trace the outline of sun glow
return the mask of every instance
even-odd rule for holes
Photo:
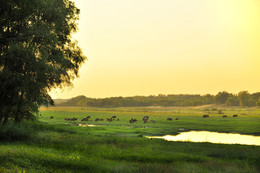
[[[67,98],[79,95],[85,95],[89,97],[100,97],[121,96],[182,93],[196,93],[203,94],[210,93],[214,94],[224,90],[235,93],[245,89],[251,92],[258,92],[260,83],[258,79],[260,60],[260,0],[193,0],[177,1],[167,0],[163,1],[153,0],[148,1],[142,0],[133,0],[129,1],[113,0],[109,1],[75,0],[76,4],[81,10],[79,25],[79,31],[75,36],[88,59],[87,63],[80,69],[80,78],[74,81],[74,88],[62,92],[54,91],[52,95],[56,98]]]

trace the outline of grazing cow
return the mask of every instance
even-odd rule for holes
[[[86,118],[91,118],[91,116],[87,116]]]
[[[84,118],[80,121],[88,121],[88,118]]]
[[[171,118],[167,118],[167,121],[171,121],[173,119]]]
[[[131,123],[137,122],[137,120],[132,118],[130,118],[132,119],[128,121]]]
[[[112,122],[112,118],[107,118],[107,121]]]
[[[117,117],[115,116],[110,117],[113,119]]]
[[[95,121],[99,121],[99,118],[96,118]]]
[[[146,122],[149,118],[149,116],[145,116],[144,115],[143,120],[146,120]]]
[[[155,120],[151,120],[153,124],[154,122],[155,124]]]
[[[76,118],[71,118],[71,121],[76,121],[78,119]]]
[[[209,115],[204,115],[201,117],[205,118],[209,118]]]
[[[179,120],[179,118],[174,119],[177,120]]]
[[[223,115],[223,118],[226,118],[227,116],[228,115]]]
[[[233,117],[238,117],[238,115],[233,115]]]
[[[53,119],[55,117],[51,116],[50,119]]]

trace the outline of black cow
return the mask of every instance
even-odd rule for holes
[[[128,121],[131,123],[137,122],[137,120],[132,118]]]
[[[80,121],[88,121],[88,118],[84,118]]]

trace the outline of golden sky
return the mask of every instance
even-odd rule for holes
[[[77,7],[81,10],[78,33],[74,36],[77,40],[88,60],[80,69],[80,78],[73,80],[74,87],[63,91],[56,90],[52,92],[53,98],[69,98],[80,95],[97,98],[101,97],[147,95],[168,94],[215,94],[220,91],[226,91],[234,93],[247,89],[250,93],[260,91],[260,0],[75,0]]]

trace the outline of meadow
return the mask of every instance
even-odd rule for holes
[[[230,173],[237,172],[260,172],[260,146],[252,146],[235,144],[231,145],[223,144],[182,142],[170,142],[159,139],[149,139],[144,136],[156,136],[168,134],[174,135],[184,131],[201,130],[247,134],[260,136],[260,108],[216,107],[212,106],[203,107],[135,107],[113,108],[61,107],[42,107],[37,117],[38,122],[33,122],[25,121],[20,124],[15,125],[11,122],[1,129],[0,134],[0,172],[175,172],[179,173],[202,172],[226,172]],[[141,120],[145,116],[149,116],[149,120],[146,124]],[[97,125],[92,127],[80,127],[79,124]],[[81,119],[91,115],[89,121],[81,122]],[[111,122],[105,120],[110,117],[116,116],[115,120]],[[77,118],[77,121],[66,121],[65,118]],[[131,118],[137,119],[137,123],[128,123]],[[209,114],[210,118],[202,118],[204,114]],[[92,121],[97,118],[105,119],[103,121]],[[236,119],[231,116],[235,114],[239,115]],[[167,121],[167,118],[172,118],[172,121]],[[155,119],[155,124],[150,121]],[[227,118],[222,117],[227,114]],[[53,115],[53,119],[49,118]]]

